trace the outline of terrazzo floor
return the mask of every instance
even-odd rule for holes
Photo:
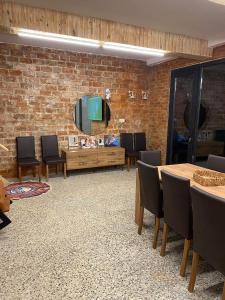
[[[137,233],[137,227],[134,222],[135,169],[129,172],[116,169],[109,171],[100,170],[93,173],[74,174],[65,180],[61,177],[50,178],[49,182],[51,189],[48,193],[32,198],[14,201],[9,214],[13,224],[0,231],[0,300],[31,299],[130,299],[177,299],[181,300],[192,299],[220,299],[224,277],[201,260],[195,294],[190,294],[187,290],[190,268],[191,256],[186,277],[182,278],[178,275],[181,257],[182,241],[175,235],[171,233],[165,258],[159,256],[159,247],[154,251],[151,246],[153,218],[150,214],[146,214],[144,219],[146,226],[141,237]]]

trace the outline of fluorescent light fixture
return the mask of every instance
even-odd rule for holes
[[[38,39],[43,40],[65,43],[78,45],[91,47],[97,48],[101,46],[100,41],[92,39],[83,38],[65,35],[53,33],[39,31],[20,28],[16,29],[16,33],[20,36],[22,37]]]
[[[225,0],[207,0],[210,2],[217,3],[215,4],[225,5]]]
[[[147,55],[159,56],[162,57],[167,52],[163,50],[149,48],[136,46],[131,45],[127,44],[123,44],[110,42],[104,42],[102,46],[105,49],[107,49],[119,51],[130,53],[134,53],[138,54]]]
[[[46,32],[20,28],[15,28],[15,32],[16,32],[18,36],[49,41],[53,41],[58,42],[71,44],[84,46],[98,48],[103,47],[101,48],[123,52],[144,55],[158,56],[162,57],[167,52],[163,50],[136,46],[127,44],[116,43],[112,42],[106,42],[97,40],[78,37]]]

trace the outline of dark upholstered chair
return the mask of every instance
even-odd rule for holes
[[[192,227],[192,212],[190,196],[190,180],[185,178],[179,177],[165,171],[161,171],[163,191],[164,213],[164,222],[163,237],[160,255],[165,257],[165,252],[169,227],[177,233],[181,235],[185,239],[184,244],[183,255],[180,270],[180,275],[185,276],[186,267],[189,253],[190,245],[193,236]]]
[[[157,166],[161,165],[161,152],[157,150],[155,151],[140,151],[140,160],[145,163],[150,165]]]
[[[128,171],[130,170],[130,166],[132,161],[135,161],[139,159],[139,152],[142,151],[146,150],[146,139],[145,134],[144,132],[141,132],[137,133],[121,133],[120,136],[121,147],[125,148],[125,156],[127,160],[127,165]]]
[[[0,211],[0,219],[2,222],[0,224],[0,231],[2,229],[11,223],[11,221],[4,213]]]
[[[38,168],[39,182],[41,179],[41,166],[40,161],[36,159],[35,152],[35,146],[34,137],[32,136],[27,136],[23,137],[16,137],[17,161],[18,175],[20,182],[22,179],[22,167],[29,167],[36,170],[36,168]],[[34,176],[36,175],[35,172],[33,172]]]
[[[64,174],[64,178],[66,178],[66,160],[63,158],[59,156],[58,141],[57,136],[55,135],[51,135],[47,136],[41,136],[42,157],[42,159],[44,163],[46,166],[46,179],[48,182],[49,170],[48,166],[51,165],[56,165],[56,172],[58,172],[58,164],[63,164]]]
[[[153,248],[155,249],[157,246],[158,235],[160,227],[160,220],[163,216],[163,198],[162,191],[160,188],[160,183],[159,179],[158,168],[147,164],[138,160],[137,163],[140,182],[140,206],[141,204],[140,211],[140,217],[139,224],[138,233],[141,234],[143,223],[144,209],[146,209],[155,215],[155,226],[154,231]]]
[[[225,222],[225,200],[203,191],[196,187],[191,187],[191,194],[193,213],[193,255],[191,275],[188,290],[192,293],[195,285],[197,269],[200,255],[204,259],[216,269],[225,275],[225,236],[224,232]],[[225,281],[224,286],[222,299],[225,300]]]
[[[134,151],[138,152],[141,151],[145,151],[146,149],[146,136],[144,132],[136,132],[138,133],[134,133]]]
[[[225,173],[225,157],[223,157],[209,154],[211,155],[208,156],[207,167],[207,168],[220,172]]]

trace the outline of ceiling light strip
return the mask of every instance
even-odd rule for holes
[[[83,38],[70,36],[52,33],[37,31],[25,29],[17,29],[16,31],[19,36],[23,37],[39,39],[43,40],[59,42],[71,44],[87,46],[99,48],[97,47],[100,47],[100,41],[96,40]]]
[[[19,36],[27,38],[33,38],[43,40],[65,43],[78,45],[98,48],[102,47],[104,49],[108,50],[112,50],[130,53],[145,55],[159,56],[162,57],[167,52],[159,49],[155,49],[137,46],[126,44],[107,42],[91,39],[77,37],[60,34],[44,32],[27,29],[20,28],[18,29],[17,27],[16,32]]]
[[[164,56],[165,52],[166,51],[155,49],[150,48],[135,46],[126,44],[114,43],[108,42],[104,42],[102,47],[105,49],[109,49],[113,50],[139,54],[148,55],[160,56]]]

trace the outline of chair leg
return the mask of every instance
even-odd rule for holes
[[[66,163],[63,164],[64,174],[64,179],[66,179],[67,175],[67,170]]]
[[[144,207],[141,206],[140,209],[140,217],[138,227],[138,234],[141,235],[143,224],[144,211]]]
[[[156,249],[157,247],[158,235],[160,228],[160,218],[156,217],[155,218],[154,234],[153,245],[153,249]]]
[[[21,166],[18,166],[18,175],[20,183],[22,180],[22,174],[21,176],[22,173]]]
[[[36,168],[38,168],[38,172],[39,182],[41,182],[41,164]]]
[[[163,232],[162,243],[161,247],[160,256],[165,256],[166,247],[168,235],[169,230],[169,226],[165,223],[164,222]]]
[[[130,162],[130,157],[128,157],[127,160],[127,170],[130,171],[130,166],[131,160]]]
[[[32,171],[33,171],[33,176],[35,179],[36,175],[36,167],[34,167]]]
[[[48,181],[49,173],[49,169],[47,163],[46,165],[46,181]]]
[[[58,164],[56,164],[56,173],[58,176]]]
[[[183,254],[182,259],[180,270],[180,274],[183,278],[185,275],[186,269],[189,253],[191,242],[191,240],[189,240],[185,239],[184,244]]]
[[[188,291],[192,293],[194,290],[195,283],[196,279],[197,270],[199,261],[199,254],[194,251],[193,252],[192,265],[190,279],[188,289]]]
[[[225,300],[225,282],[224,280],[224,285],[223,289],[222,300]]]

